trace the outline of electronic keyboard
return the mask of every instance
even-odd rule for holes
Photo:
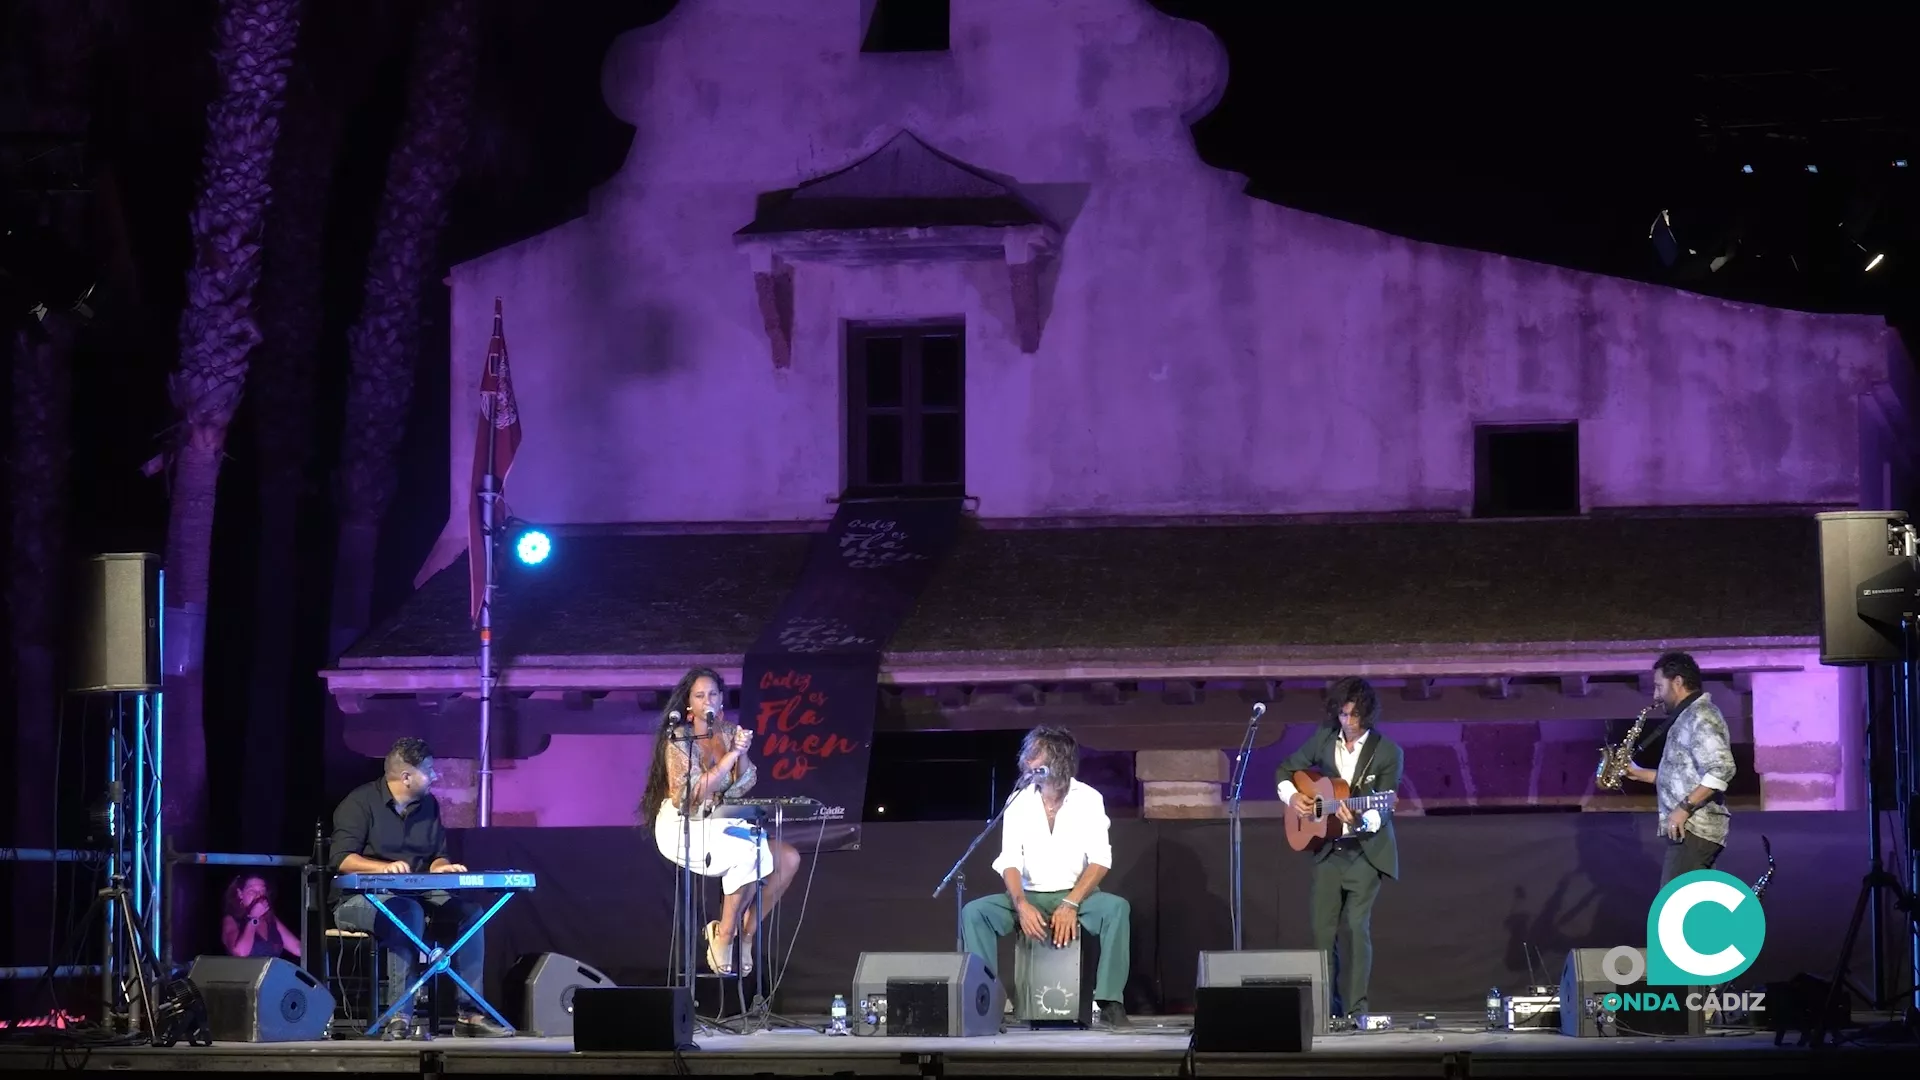
[[[816,815],[821,804],[819,800],[804,796],[766,798],[744,798],[718,804],[712,809],[711,816],[743,818],[769,818],[778,808],[788,820]]]
[[[401,874],[379,873],[349,873],[337,875],[334,885],[342,892],[410,892],[476,890],[485,891],[522,891],[535,889],[535,874],[515,871]]]

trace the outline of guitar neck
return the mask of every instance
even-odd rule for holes
[[[1395,792],[1386,792],[1360,796],[1349,796],[1338,803],[1356,812],[1363,812],[1366,810],[1391,808],[1395,799]]]

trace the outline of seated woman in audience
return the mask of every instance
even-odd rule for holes
[[[273,891],[267,881],[259,875],[243,874],[234,878],[224,893],[221,939],[228,955],[244,957],[283,957],[298,960],[301,955],[301,940],[273,910]]]

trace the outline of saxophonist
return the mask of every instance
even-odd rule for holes
[[[1725,794],[1736,771],[1725,717],[1702,688],[1701,670],[1691,656],[1683,652],[1667,652],[1653,663],[1655,700],[1674,718],[1667,730],[1663,755],[1656,771],[1629,763],[1627,775],[1656,786],[1660,836],[1667,842],[1661,886],[1683,874],[1713,867],[1724,848],[1730,825],[1730,813],[1725,804]]]

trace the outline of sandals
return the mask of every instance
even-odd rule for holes
[[[741,968],[736,974],[717,938],[718,920],[707,923],[703,931],[707,962],[711,970],[720,975],[729,976],[737,974],[742,977],[751,975],[753,968],[751,937],[735,938],[741,945]]]
[[[729,975],[733,973],[717,940],[718,920],[707,923],[703,931],[706,950],[706,958],[711,970],[720,975]]]

